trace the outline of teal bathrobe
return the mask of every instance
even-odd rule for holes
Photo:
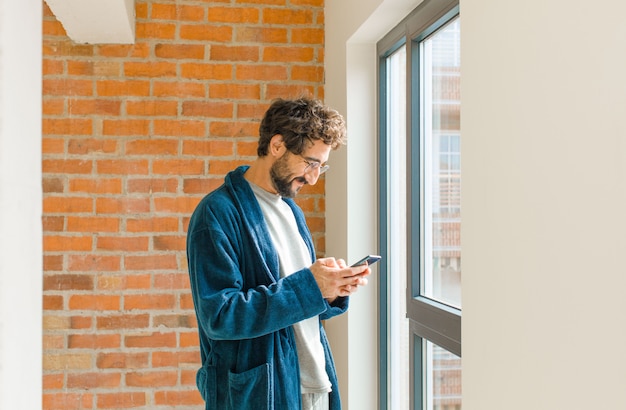
[[[187,238],[187,254],[191,288],[198,324],[202,365],[197,375],[197,385],[208,409],[259,410],[263,409],[296,410],[301,408],[300,376],[293,324],[314,316],[320,316],[320,335],[326,358],[326,370],[332,385],[330,396],[330,410],[341,409],[336,373],[330,349],[321,321],[345,312],[348,307],[348,298],[339,298],[330,305],[323,297],[308,266],[284,278],[280,278],[278,256],[272,242],[260,207],[244,175],[247,168],[243,165],[226,175],[224,184],[201,200],[190,220]],[[283,198],[293,211],[301,234],[315,261],[312,239],[302,211],[292,199]]]

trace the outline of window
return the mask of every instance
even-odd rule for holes
[[[460,44],[460,24],[458,1],[442,0],[426,0],[378,44],[379,65],[380,159],[381,166],[380,189],[381,252],[385,262],[381,267],[381,319],[380,340],[382,365],[380,406],[384,409],[461,410],[461,248],[460,237],[461,215]]]

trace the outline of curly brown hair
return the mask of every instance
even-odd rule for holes
[[[320,140],[335,149],[346,143],[346,125],[343,117],[335,110],[323,105],[320,101],[306,97],[301,97],[295,100],[279,99],[274,100],[264,115],[259,128],[260,137],[257,150],[258,157],[267,156],[270,141],[274,135],[280,134],[287,149],[294,154],[300,154],[316,140]]]

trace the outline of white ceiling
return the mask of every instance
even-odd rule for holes
[[[132,44],[135,40],[135,17],[134,0],[45,0],[51,10],[64,27],[68,36],[76,43],[103,44]]]

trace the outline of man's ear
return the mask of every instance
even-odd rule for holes
[[[272,137],[272,138],[269,145],[271,154],[277,157],[282,156],[283,154],[286,149],[285,144],[284,144],[282,135],[278,134],[277,134]]]

